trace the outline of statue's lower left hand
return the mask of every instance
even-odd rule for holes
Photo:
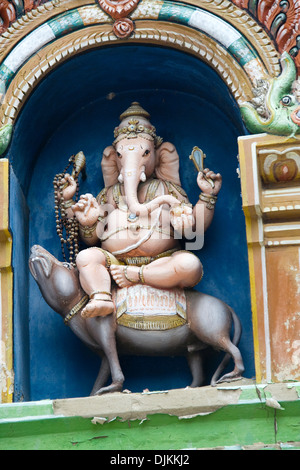
[[[98,203],[95,197],[91,194],[87,193],[87,194],[81,196],[78,202],[74,205],[72,207],[73,212],[81,225],[87,227],[94,225],[97,221],[100,214],[100,208]]]

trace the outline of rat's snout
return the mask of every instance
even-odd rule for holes
[[[34,245],[31,249],[29,260],[29,268],[31,273],[36,281],[39,281],[40,278],[43,277],[49,278],[52,269],[52,265],[51,260],[47,254],[47,251],[43,252],[42,248],[38,245]]]

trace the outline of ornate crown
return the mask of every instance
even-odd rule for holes
[[[129,108],[120,115],[121,122],[120,126],[115,128],[114,133],[115,140],[114,144],[125,138],[129,139],[132,138],[136,138],[140,134],[144,134],[143,136],[146,140],[148,136],[150,139],[155,141],[155,148],[162,144],[163,139],[157,136],[155,127],[149,122],[150,114],[141,107],[138,102],[133,102]],[[125,125],[122,125],[122,121],[126,120],[131,117]],[[136,120],[137,116],[143,118],[141,123],[137,118]]]

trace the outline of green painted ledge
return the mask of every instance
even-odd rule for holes
[[[141,450],[224,449],[300,449],[300,383],[264,384],[247,383],[244,380],[216,387],[188,388],[184,389],[141,393],[117,393],[96,397],[78,398],[9,404],[0,404],[0,450]]]

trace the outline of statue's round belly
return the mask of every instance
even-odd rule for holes
[[[101,247],[111,253],[119,253],[115,256],[122,256],[123,252],[125,256],[154,256],[168,250],[178,246],[178,240],[173,239],[170,225],[165,223],[164,226],[158,225],[151,230],[154,217],[140,217],[135,220],[130,221],[126,212],[117,209],[109,215],[104,233],[101,238]]]
[[[179,247],[178,242],[173,239],[168,240],[164,240],[157,238],[151,237],[150,239],[144,242],[139,246],[135,248],[130,248],[133,246],[132,239],[126,240],[114,240],[113,242],[107,241],[101,245],[101,247],[111,253],[116,253],[116,257],[120,258],[124,257],[145,256],[154,257],[159,254],[168,250]],[[139,241],[140,237],[136,240]]]

